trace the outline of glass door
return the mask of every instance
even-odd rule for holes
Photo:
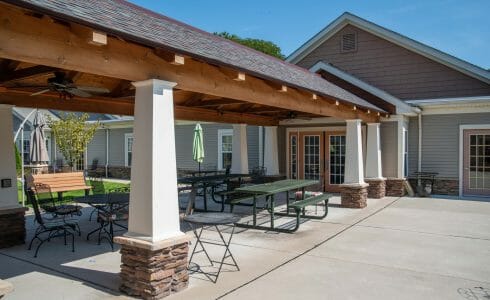
[[[298,136],[298,150],[297,154],[298,166],[298,176],[300,179],[315,180],[319,181],[319,184],[310,188],[312,190],[323,190],[324,176],[324,157],[325,153],[324,148],[324,131],[313,131],[311,132],[300,132]]]
[[[325,190],[332,192],[340,192],[340,184],[344,183],[345,160],[345,142],[346,144],[345,136],[345,132],[327,132],[325,142],[327,151],[325,159],[326,159],[325,182]]]
[[[463,139],[464,137],[463,162],[463,194],[469,196],[473,195],[490,196],[490,130],[464,130]]]

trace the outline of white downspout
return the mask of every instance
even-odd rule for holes
[[[422,116],[421,112],[419,113],[418,114],[418,162],[417,171],[420,172],[422,171]],[[420,186],[421,184],[420,179],[419,179],[417,184]]]
[[[108,178],[108,171],[109,153],[109,130],[110,129],[106,128],[106,151],[105,168],[105,177]]]

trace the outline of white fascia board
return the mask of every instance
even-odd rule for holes
[[[348,24],[352,25],[379,37],[389,41],[404,48],[435,61],[486,83],[490,83],[490,72],[482,68],[426,45],[409,38],[390,30],[346,12],[340,16],[289,56],[286,61],[293,63],[298,62]]]
[[[398,114],[415,114],[420,112],[419,108],[414,107],[395,97],[390,94],[367,83],[331,65],[321,61],[320,61],[310,68],[310,71],[315,73],[321,70],[323,70],[336,76],[376,96],[391,104],[395,105]]]
[[[474,97],[467,97],[449,98],[429,99],[411,100],[407,101],[422,108],[422,114],[425,115],[448,114],[478,113],[486,113],[490,112],[490,96],[478,96]]]
[[[430,106],[437,106],[447,104],[465,104],[470,105],[478,103],[490,103],[490,94],[485,96],[476,96],[466,97],[444,98],[423,99],[411,100],[406,100],[407,103],[413,104],[419,106],[425,107]]]

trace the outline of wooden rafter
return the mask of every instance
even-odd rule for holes
[[[42,65],[39,65],[35,66],[21,69],[11,72],[5,72],[1,74],[0,75],[0,82],[3,83],[11,81],[17,81],[46,74],[52,73],[58,69]]]
[[[275,107],[323,116],[333,116],[346,119],[352,119],[359,118],[369,122],[377,121],[378,117],[374,114],[369,114],[359,109],[354,111],[351,105],[347,105],[341,102],[339,106],[331,105],[334,100],[319,96],[316,100],[290,89],[286,92],[280,93],[264,80],[248,75],[245,81],[236,81],[220,71],[218,67],[190,58],[185,60],[185,65],[176,66],[166,61],[155,54],[153,49],[136,44],[127,42],[108,36],[107,46],[100,47],[87,43],[85,39],[71,32],[69,26],[25,15],[20,10],[4,4],[0,4],[0,16],[4,21],[0,29],[0,57],[53,67],[111,77],[132,81],[137,81],[155,78],[176,82],[179,89],[226,98]]]
[[[0,104],[8,104],[23,107],[32,107],[48,109],[54,109],[72,111],[126,115],[134,115],[134,99],[119,99],[100,97],[81,98],[77,97],[70,99],[63,99],[54,93],[47,93],[35,96],[29,96],[29,92],[9,89],[5,88],[0,88]],[[232,123],[244,123],[254,125],[277,125],[279,120],[275,118],[243,113],[229,112],[220,111],[201,108],[197,108],[175,105],[175,119],[184,120]]]

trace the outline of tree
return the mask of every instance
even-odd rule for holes
[[[58,120],[54,120],[48,115],[48,123],[56,139],[56,144],[59,150],[67,161],[68,164],[73,170],[76,165],[76,163],[82,156],[86,149],[88,144],[92,139],[100,123],[88,124],[86,122],[89,117],[86,113],[78,115],[73,113],[66,114]]]
[[[286,57],[281,53],[281,48],[274,43],[273,42],[260,39],[248,38],[242,38],[234,34],[231,34],[224,31],[219,33],[215,32],[214,34],[227,39],[238,43],[264,53],[278,58],[283,60]]]
[[[14,147],[16,163],[16,167],[17,175],[19,176],[21,174],[22,164],[22,159],[19,151],[16,144],[14,142]]]

